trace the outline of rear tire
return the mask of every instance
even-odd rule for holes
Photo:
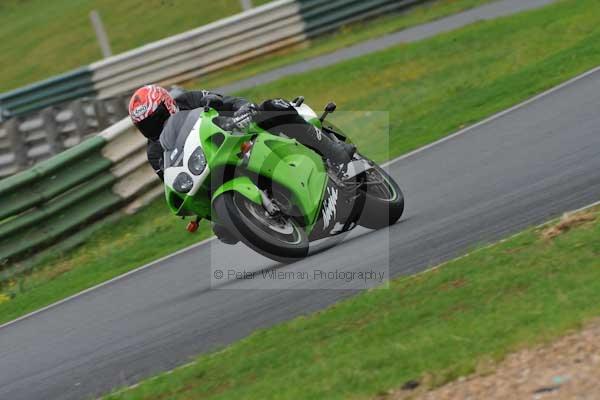
[[[373,168],[365,173],[366,175],[365,202],[358,224],[369,229],[380,229],[395,224],[402,216],[404,209],[404,196],[398,184],[380,167],[373,163]]]
[[[228,191],[216,198],[213,205],[220,223],[237,236],[246,245],[264,256],[280,262],[291,262],[306,257],[308,253],[309,245],[306,233],[293,218],[282,214],[275,217],[269,215],[263,207],[253,202],[235,191]]]

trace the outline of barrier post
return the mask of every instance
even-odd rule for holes
[[[96,36],[104,58],[109,58],[112,54],[108,37],[100,16],[96,10],[92,10],[90,13],[90,17]]]
[[[252,0],[239,0],[241,1],[242,9],[245,11],[251,9],[253,7],[252,2]]]
[[[46,139],[49,145],[50,149],[50,154],[54,155],[64,150],[64,145],[60,133],[59,127],[55,117],[55,111],[54,107],[50,107],[45,109],[41,112],[41,116],[43,120],[44,131],[46,135]]]
[[[18,117],[14,117],[5,122],[5,127],[11,146],[14,156],[15,164],[21,169],[28,166],[27,146],[23,139],[23,137],[19,129],[20,122]]]
[[[95,99],[93,102],[94,113],[98,124],[98,130],[100,131],[110,125],[109,115],[107,111],[105,103],[101,100]]]
[[[87,116],[83,107],[83,101],[80,99],[74,101],[70,104],[69,108],[72,112],[72,117],[76,127],[76,133],[80,139],[84,138],[90,131],[90,127],[87,120]]]

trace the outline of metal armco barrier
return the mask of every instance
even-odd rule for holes
[[[39,112],[32,113],[25,116],[11,118],[0,125],[0,178],[14,174],[79,143],[84,139],[115,123],[127,115],[127,105],[129,95],[102,100],[85,98],[46,108]]]
[[[109,97],[133,90],[137,87],[150,82],[166,84],[182,82],[272,51],[290,46],[353,21],[381,14],[413,4],[420,0],[278,0],[187,32],[164,39],[92,64],[86,67],[19,89],[0,94],[0,108],[12,115],[20,115],[51,105],[86,96]]]
[[[154,197],[162,192],[162,185],[146,161],[145,152],[146,140],[138,133],[132,132],[133,128],[129,118],[125,118],[101,133],[27,170],[0,181],[0,271],[12,261],[22,258],[59,241],[120,208]]]
[[[0,109],[6,114],[4,117],[24,114],[26,113],[69,100],[80,98],[85,96],[94,95],[92,81],[92,70],[87,66],[54,77],[40,82],[36,83],[8,92],[0,94]]]

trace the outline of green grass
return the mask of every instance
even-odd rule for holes
[[[366,154],[380,160],[401,154],[446,135],[467,124],[477,121],[569,78],[600,63],[600,26],[596,23],[600,11],[600,3],[592,0],[570,0],[539,10],[494,21],[479,23],[455,32],[410,45],[400,46],[372,55],[333,66],[314,73],[288,78],[243,93],[256,100],[272,96],[306,95],[309,104],[322,104],[331,99],[338,100],[339,110],[389,110],[391,126],[388,148],[385,140],[372,140],[372,132],[365,130],[352,136]],[[0,290],[12,300],[0,303],[0,321],[6,321],[43,306],[183,247],[198,239],[184,232],[181,221],[169,215],[160,198],[151,208],[119,222],[118,229],[107,228],[76,251],[54,257],[39,264],[38,271],[15,282],[12,287]],[[343,128],[355,131],[354,127],[344,124]]]
[[[490,2],[495,0],[436,0],[426,2],[420,5],[414,6],[401,14],[396,13],[366,21],[350,24],[332,33],[304,42],[293,47],[281,50],[244,63],[238,64],[207,75],[187,83],[185,86],[193,88],[216,88],[243,79],[248,78],[260,73],[334,51],[360,42],[378,37],[427,22]]]
[[[107,398],[127,400],[156,399],[362,399],[377,398],[411,380],[426,380],[428,385],[435,386],[476,371],[478,365],[489,365],[500,360],[508,353],[530,345],[549,341],[581,325],[600,313],[600,211],[587,214],[595,219],[552,239],[543,238],[539,230],[529,230],[500,244],[476,251],[467,256],[420,275],[393,279],[388,290],[373,290],[337,304],[321,312],[260,331],[217,352],[199,357],[195,364],[141,383],[138,387]]]
[[[93,8],[99,11],[106,29],[114,54],[119,53],[162,38],[188,30],[241,11],[240,0],[191,1],[183,0],[105,0],[101,1],[85,0],[1,0],[0,7],[0,51],[2,55],[0,91],[5,91],[79,67],[101,59],[101,53],[88,14]],[[253,2],[257,5],[270,1],[262,0]]]
[[[89,0],[56,0],[51,2],[40,0],[3,0],[0,4],[0,36],[5,39],[0,43],[0,51],[3,55],[0,92],[16,88],[83,66],[102,58],[89,17],[89,12],[94,9],[99,11],[108,34],[113,53],[117,54],[165,37],[198,27],[241,11],[241,0],[217,0],[209,3],[180,0],[167,0],[129,1],[107,0],[100,2]],[[419,7],[400,18],[394,15],[365,24],[352,24],[333,35],[286,50],[287,55],[283,58],[279,53],[209,75],[193,84],[205,87],[213,87],[285,64],[323,53],[361,41],[469,8],[493,0],[439,0]],[[272,0],[252,0],[256,7]]]

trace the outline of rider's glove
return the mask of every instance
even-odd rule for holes
[[[258,109],[257,105],[252,103],[248,103],[241,107],[234,113],[233,120],[234,125],[239,129],[242,130],[246,129],[252,121],[254,116],[258,113]]]

